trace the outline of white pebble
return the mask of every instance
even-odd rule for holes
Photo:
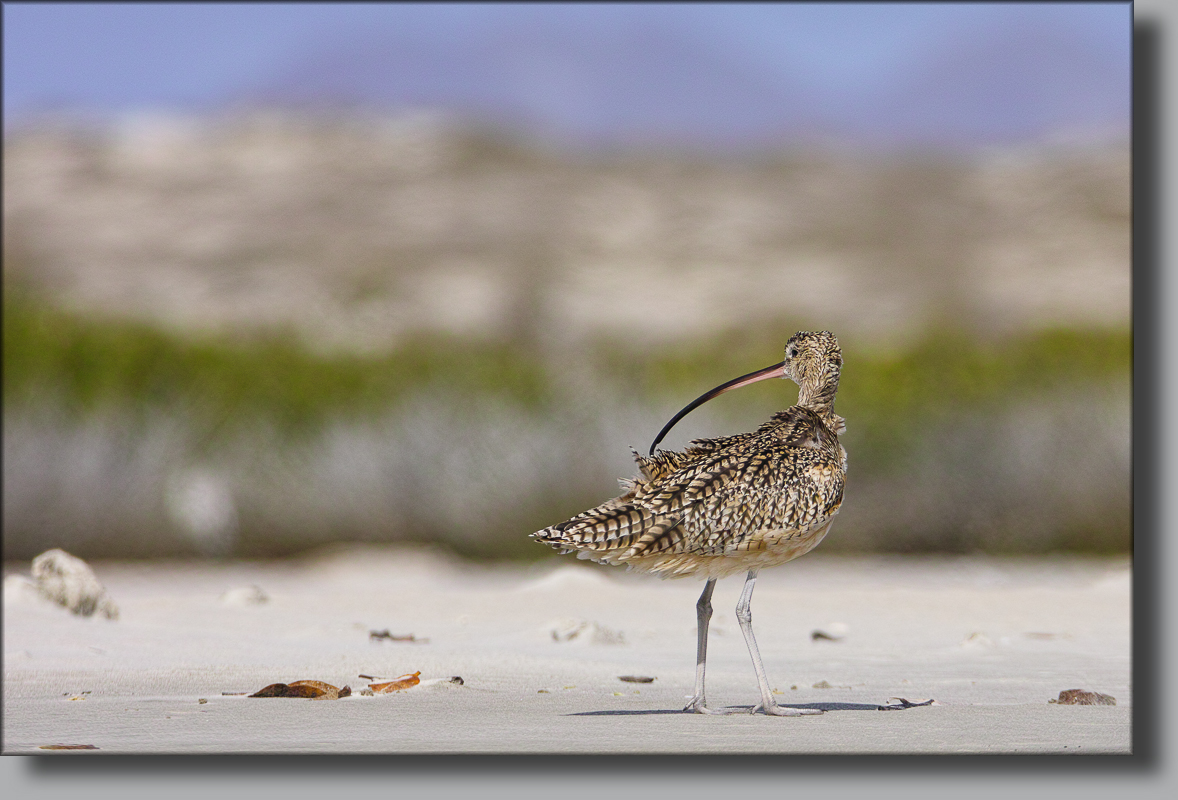
[[[52,549],[37,556],[32,563],[32,574],[40,594],[69,609],[72,613],[82,616],[91,616],[97,611],[109,619],[118,619],[118,609],[87,563],[60,549]]]

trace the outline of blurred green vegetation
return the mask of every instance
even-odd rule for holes
[[[87,318],[61,311],[19,289],[5,292],[3,306],[3,390],[5,403],[53,399],[70,414],[82,414],[114,405],[137,410],[180,406],[187,412],[205,416],[204,422],[224,423],[237,417],[265,417],[286,435],[312,431],[328,418],[354,419],[388,408],[412,388],[429,385],[462,393],[494,393],[526,406],[535,406],[547,397],[547,383],[541,366],[507,346],[441,337],[413,340],[391,352],[375,355],[313,353],[293,333],[246,337],[213,336],[192,337],[166,332],[144,323]]]
[[[3,303],[3,396],[8,405],[53,398],[70,413],[80,414],[112,405],[133,409],[180,407],[220,425],[237,417],[264,417],[287,435],[310,431],[328,419],[358,419],[392,408],[411,390],[427,386],[464,395],[493,395],[535,411],[553,401],[555,385],[550,369],[533,349],[515,347],[509,342],[472,341],[438,335],[413,339],[384,354],[314,353],[294,335],[185,337],[143,323],[86,318],[58,310],[26,293],[6,290]],[[845,364],[837,408],[850,422],[856,441],[856,461],[885,465],[915,439],[913,431],[969,410],[986,411],[1036,393],[1085,390],[1086,386],[1130,379],[1131,332],[1101,329],[1044,331],[984,340],[953,330],[934,330],[901,352],[883,353],[844,348]],[[589,359],[595,374],[626,392],[648,398],[688,400],[710,387],[778,359],[777,349],[792,332],[778,325],[732,333],[692,345],[643,352],[599,342]],[[780,391],[752,388],[719,401],[730,413],[767,415],[783,405]]]
[[[1034,394],[1085,391],[1086,387],[1121,379],[1128,383],[1131,361],[1131,336],[1130,332],[1052,330],[994,341],[972,341],[959,332],[948,331],[934,332],[906,352],[884,359],[866,359],[849,370],[840,387],[840,412],[864,428],[857,443],[864,459],[885,466],[919,427],[941,422],[965,409],[991,410]]]

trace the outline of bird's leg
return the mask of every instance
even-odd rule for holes
[[[812,709],[797,709],[778,706],[773,698],[752,629],[751,599],[758,571],[754,569],[749,571],[736,610],[736,615],[745,638],[757,677],[762,699],[761,705],[752,708],[752,714],[759,710],[769,715],[786,716],[795,716],[821,714],[822,710]]]
[[[699,713],[715,713],[706,707],[704,682],[705,678],[707,640],[710,618],[712,614],[711,597],[717,579],[708,579],[696,605],[697,613],[697,661],[694,694],[684,710]]]

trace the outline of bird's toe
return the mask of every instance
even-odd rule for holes
[[[760,705],[754,708],[752,714],[761,711],[767,715],[778,716],[791,717],[815,715],[821,715],[825,712],[822,709],[786,707],[773,704],[769,706]]]

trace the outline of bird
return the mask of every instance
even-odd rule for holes
[[[773,698],[752,628],[751,599],[759,570],[785,563],[808,553],[828,534],[843,501],[848,456],[838,437],[846,431],[845,419],[833,412],[842,366],[842,351],[835,336],[829,331],[799,331],[787,340],[784,361],[727,382],[703,394],[676,414],[656,437],[647,456],[634,452],[639,475],[621,481],[622,495],[531,535],[533,539],[580,558],[671,578],[700,577],[707,581],[697,603],[697,653],[694,691],[683,711],[708,714],[737,713],[745,708],[711,709],[705,695],[706,654],[712,592],[718,579],[742,572],[747,572],[736,613],[756,673],[762,702],[750,710],[774,716],[799,716],[823,713],[820,709],[779,706]],[[730,390],[777,377],[793,380],[799,386],[798,403],[774,414],[755,430],[726,437],[692,440],[684,451],[655,450],[670,429],[692,410]]]

